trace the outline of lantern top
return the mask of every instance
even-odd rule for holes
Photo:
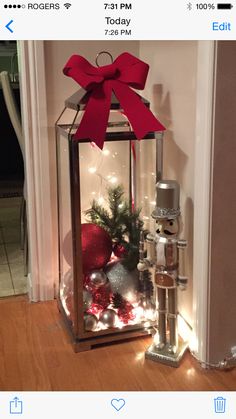
[[[67,99],[65,101],[65,107],[69,109],[72,109],[77,111],[84,110],[89,98],[91,93],[86,91],[85,89],[81,88],[75,93]],[[112,110],[122,110],[122,109],[119,102],[114,93],[115,92],[112,92],[110,108]],[[150,106],[150,102],[144,98],[142,96],[138,95],[143,103],[148,109]]]

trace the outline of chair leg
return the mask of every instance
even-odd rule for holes
[[[25,219],[24,234],[24,276],[27,276],[28,274],[28,237],[27,224],[27,220],[25,215]]]
[[[26,203],[24,197],[22,197],[20,212],[20,240],[21,248],[23,251],[24,247],[24,242],[25,230],[26,208]]]
[[[28,275],[28,239],[27,222],[26,203],[26,202],[23,196],[21,204],[20,217],[20,236],[21,248],[23,251],[24,273],[24,277]]]

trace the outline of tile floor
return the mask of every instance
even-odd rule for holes
[[[4,198],[0,199],[0,297],[4,297],[9,296],[23,294],[27,293],[27,280],[24,275],[23,260],[23,252],[20,245],[20,217],[21,197],[15,198]]]

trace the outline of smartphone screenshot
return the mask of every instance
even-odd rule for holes
[[[184,418],[236,417],[236,258],[236,173],[235,169],[236,149],[236,4],[225,0],[202,3],[195,1],[162,2],[158,0],[98,1],[38,2],[6,0],[0,3],[0,418],[56,416],[64,419],[67,415],[90,418],[143,418],[147,415]]]

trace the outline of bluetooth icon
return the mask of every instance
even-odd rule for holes
[[[187,5],[187,8],[190,12],[192,9],[192,3],[189,2]]]

